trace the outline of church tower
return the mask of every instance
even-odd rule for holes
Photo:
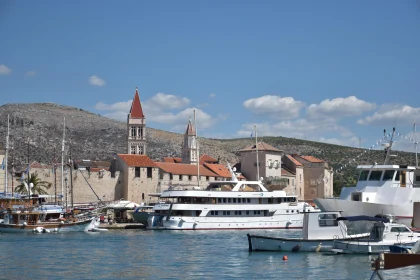
[[[146,137],[145,139],[146,125],[145,116],[144,116],[139,96],[137,86],[131,107],[129,115],[128,113],[127,123],[128,147],[127,154],[133,154],[146,155]]]
[[[182,151],[182,163],[193,164],[198,164],[198,149],[197,136],[196,131],[190,119],[185,133],[184,136]]]

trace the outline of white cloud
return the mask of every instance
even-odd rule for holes
[[[256,98],[249,99],[243,102],[243,106],[255,114],[260,115],[267,115],[273,118],[280,119],[290,119],[298,117],[300,113],[301,108],[306,105],[302,102],[294,100],[294,98],[290,97],[283,97],[272,95],[267,95]]]
[[[365,112],[370,111],[376,108],[376,104],[371,103],[361,100],[354,96],[350,96],[346,98],[336,98],[331,100],[329,99],[324,100],[319,104],[311,104],[307,109],[307,117],[320,119],[321,118],[338,118],[358,116]]]
[[[5,65],[4,64],[0,64],[0,75],[7,75],[11,73],[13,71]]]
[[[32,70],[33,71],[29,71],[24,75],[27,76],[34,76],[38,73],[36,71]]]
[[[96,75],[94,75],[89,78],[89,82],[91,85],[100,86],[100,87],[105,85],[106,83],[105,81]]]
[[[210,93],[209,97],[211,98],[215,98],[216,96],[216,94],[214,93]]]
[[[413,125],[413,123],[420,120],[420,108],[414,108],[410,106],[406,105],[396,104],[385,104],[380,107],[380,109],[372,115],[358,120],[357,123],[363,125],[380,125],[395,126],[397,125],[402,126]]]
[[[328,139],[327,135],[331,135],[331,134],[340,136],[348,142],[353,137],[353,133],[348,129],[335,123],[334,120],[327,120],[322,122],[314,121],[309,121],[305,119],[298,119],[294,120],[288,120],[272,123],[263,123],[257,124],[251,123],[243,125],[241,130],[237,132],[238,136],[243,137],[249,137],[256,124],[258,136],[281,136],[291,138],[305,139],[315,141],[320,141],[320,139]]]
[[[146,119],[151,122],[168,125],[172,131],[181,132],[185,129],[189,119],[193,119],[194,115],[194,109],[196,112],[196,118],[198,129],[206,129],[214,125],[218,121],[224,118],[224,116],[216,117],[211,116],[202,110],[197,108],[185,108],[190,104],[190,100],[188,98],[162,93],[158,93],[150,99],[143,101],[141,99],[142,106]],[[95,106],[96,109],[102,111],[107,111],[103,116],[123,121],[125,121],[131,107],[132,101],[131,100],[110,104],[106,104],[102,102],[98,102]]]

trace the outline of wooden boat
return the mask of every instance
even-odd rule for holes
[[[45,220],[46,212],[32,211],[9,210],[2,213],[4,218],[0,220],[0,232],[9,233],[33,233],[62,232],[87,231],[93,227],[94,217],[80,219],[67,215],[67,217],[56,219]]]

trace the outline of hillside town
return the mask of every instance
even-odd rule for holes
[[[9,175],[5,175],[4,169],[0,170],[0,184],[5,185],[6,176],[9,190],[14,191],[14,187],[18,186],[27,173],[36,173],[41,181],[47,182],[51,187],[46,190],[48,194],[62,197],[64,203],[73,205],[90,204],[120,200],[132,201],[138,204],[152,204],[158,201],[158,194],[169,188],[188,189],[204,189],[209,182],[231,180],[231,174],[228,168],[228,164],[232,165],[234,172],[240,180],[260,180],[270,190],[283,190],[289,195],[296,195],[300,201],[312,202],[314,198],[332,197],[333,191],[333,171],[327,162],[309,155],[288,154],[264,142],[258,140],[255,135],[255,144],[245,147],[240,147],[238,151],[240,162],[225,163],[207,154],[200,154],[200,145],[195,127],[195,119],[187,121],[182,143],[182,154],[178,157],[165,157],[160,161],[154,161],[147,154],[147,135],[146,118],[143,111],[137,87],[127,118],[127,149],[116,155],[112,161],[97,161],[86,159],[71,159],[71,155],[66,155],[63,169],[59,161],[51,165],[34,161],[29,163],[29,167],[24,166],[20,169],[8,167]],[[4,163],[5,151],[4,147],[0,152],[0,161]]]

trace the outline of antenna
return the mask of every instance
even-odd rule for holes
[[[9,141],[9,123],[10,125],[9,118],[9,114],[8,117],[8,123],[7,130],[6,145],[6,149],[4,163],[5,163],[4,167],[5,171],[5,194],[7,197],[8,187],[8,168],[7,170],[8,163],[8,159]]]
[[[259,171],[259,165],[258,150],[257,134],[256,124],[254,127],[255,131],[255,137],[256,141],[255,139],[256,143],[255,145],[256,147],[256,153],[257,169],[257,180],[260,180]]]
[[[65,140],[65,118],[64,116],[63,134],[62,144],[61,155],[61,187],[62,201],[63,203],[64,193],[64,158]]]
[[[198,136],[198,129],[196,125],[196,113],[195,109],[193,110],[194,114],[194,122],[196,141],[196,150],[197,172],[197,182],[199,188],[200,186],[200,179],[199,168],[200,164],[199,155]]]
[[[418,168],[418,164],[417,149],[419,142],[417,141],[416,132],[416,123],[414,123],[414,134],[415,142],[414,140],[415,148],[415,156],[416,168]]]
[[[390,164],[390,154],[393,142],[393,137],[395,133],[395,127],[393,127],[393,130],[391,136],[389,140],[389,142],[384,145],[385,147],[385,156],[384,165],[386,165]],[[386,131],[384,128],[384,138],[386,138]]]

